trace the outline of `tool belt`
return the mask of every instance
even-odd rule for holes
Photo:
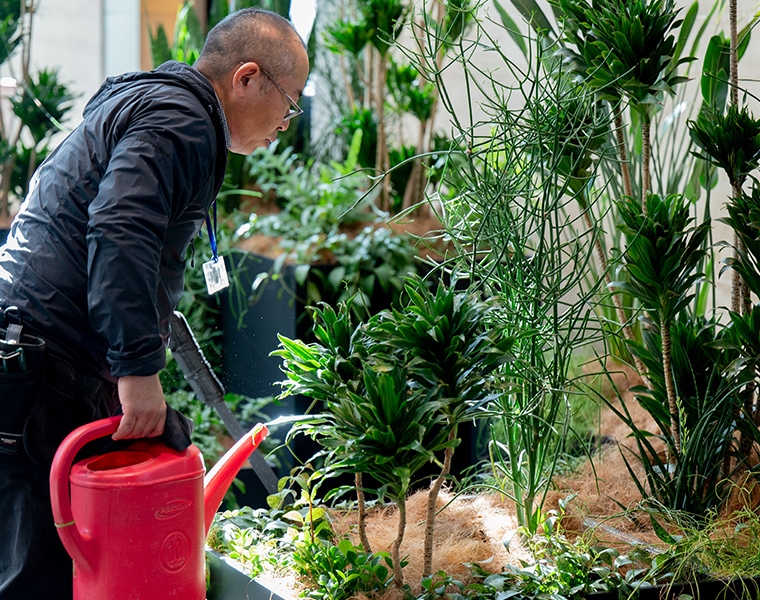
[[[20,454],[24,452],[37,464],[49,467],[59,445],[69,433],[81,425],[110,415],[110,408],[105,399],[108,393],[101,378],[85,375],[65,359],[50,352],[44,339],[25,332],[17,309],[11,306],[0,313],[0,378],[0,454]]]
[[[18,454],[24,451],[23,440],[23,429],[35,398],[39,396],[45,377],[46,353],[46,342],[41,338],[25,333],[21,324],[17,308],[11,307],[4,310],[2,314],[5,326],[0,328],[0,454]]]

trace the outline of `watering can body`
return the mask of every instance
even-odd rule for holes
[[[204,463],[200,451],[193,444],[181,452],[174,451],[155,439],[138,440],[124,449],[85,459],[71,465],[77,453],[87,442],[116,432],[120,417],[112,417],[83,426],[71,433],[57,450],[51,472],[51,500],[56,526],[64,546],[74,562],[74,600],[163,600],[170,599],[203,600],[205,596],[205,540],[208,528],[226,490],[245,459],[256,446],[252,441],[235,457],[231,451],[222,458],[224,477],[204,487]]]

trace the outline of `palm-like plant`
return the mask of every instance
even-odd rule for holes
[[[338,472],[371,473],[381,486],[380,495],[387,494],[397,505],[399,511],[397,535],[391,550],[395,586],[403,587],[403,577],[400,550],[406,526],[406,509],[405,499],[415,475],[423,466],[435,459],[435,454],[447,446],[448,433],[443,415],[439,412],[442,402],[431,401],[422,389],[409,389],[406,370],[398,364],[388,368],[365,368],[363,372],[363,392],[359,394],[341,388],[318,420],[300,426],[329,450],[332,468]]]
[[[735,255],[725,259],[727,268],[731,268],[747,287],[748,291],[757,295],[760,290],[760,190],[756,184],[749,195],[743,193],[727,205],[728,216],[720,219],[732,228],[736,235]],[[760,400],[755,392],[754,380],[756,375],[760,358],[760,306],[745,306],[741,316],[737,310],[729,312],[732,323],[726,335],[744,358],[743,368],[751,374],[743,403],[744,416],[756,426],[760,424]],[[753,438],[752,432],[745,428],[740,443],[740,454],[744,457],[748,456]]]
[[[676,58],[676,40],[673,33],[680,24],[672,0],[593,0],[590,4],[585,0],[559,0],[558,4],[566,21],[565,31],[569,41],[576,45],[576,52],[566,52],[578,71],[584,72],[590,85],[612,104],[613,108],[618,106],[621,98],[626,98],[641,120],[642,142],[642,205],[646,211],[646,195],[651,188],[650,165],[651,148],[650,137],[651,120],[663,93],[674,94],[674,87],[688,79],[677,74],[677,67],[691,58]],[[617,123],[619,148],[624,148],[621,144],[622,119]],[[626,194],[632,195],[629,177]]]
[[[663,434],[656,436],[639,429],[625,405],[609,402],[609,406],[631,429],[647,482],[640,480],[635,470],[628,466],[631,477],[644,497],[652,496],[664,506],[702,517],[722,503],[731,481],[731,472],[723,457],[734,450],[733,433],[736,425],[732,408],[742,377],[737,377],[730,364],[737,353],[725,351],[726,342],[723,329],[715,322],[700,317],[693,320],[680,318],[671,325],[671,367],[678,403],[682,451],[677,462],[670,464],[657,453],[651,441],[654,436],[664,441],[672,456],[674,452],[673,437],[666,433],[670,427],[668,393],[664,368],[662,336],[651,329],[643,330],[643,344],[631,344],[633,352],[639,355],[649,370],[649,387],[640,386],[633,388],[639,403],[653,417]]]
[[[441,402],[441,410],[447,421],[449,433],[442,469],[430,490],[428,498],[423,568],[423,578],[432,573],[433,541],[437,498],[446,477],[449,473],[457,439],[457,427],[463,421],[480,416],[482,407],[494,393],[489,378],[508,359],[513,340],[502,336],[489,322],[493,307],[472,295],[458,292],[440,282],[435,292],[430,291],[424,282],[418,279],[410,279],[405,290],[409,299],[402,310],[395,310],[379,324],[378,330],[369,334],[394,350],[398,361],[407,366],[410,379],[415,387],[423,390],[429,399]]]
[[[619,227],[626,237],[627,247],[623,256],[623,266],[630,280],[613,283],[616,288],[629,293],[639,300],[642,306],[652,317],[659,329],[662,341],[662,361],[670,420],[670,432],[677,460],[681,453],[680,421],[678,404],[671,363],[671,327],[677,315],[689,302],[693,296],[693,285],[705,276],[696,270],[706,253],[703,247],[709,231],[710,223],[706,221],[691,229],[687,228],[690,223],[689,210],[686,200],[682,196],[672,195],[662,198],[654,193],[647,197],[647,208],[643,212],[637,201],[629,197],[616,203],[622,223]]]
[[[272,353],[283,358],[283,371],[288,374],[281,397],[301,394],[328,403],[333,402],[349,393],[364,395],[363,369],[369,353],[367,346],[362,342],[363,330],[354,326],[351,316],[351,301],[340,304],[338,311],[326,304],[314,309],[315,322],[313,332],[319,343],[308,345],[301,341],[279,336],[281,348]],[[372,552],[366,533],[365,522],[365,502],[362,473],[355,472],[355,482],[358,504],[358,530],[360,541],[365,552]]]
[[[724,170],[728,176],[732,189],[732,197],[731,204],[735,205],[734,213],[741,214],[745,204],[743,186],[749,173],[756,168],[760,162],[760,119],[755,119],[746,107],[740,109],[731,103],[724,114],[709,108],[702,110],[696,120],[688,123],[691,137],[695,143],[701,150],[696,156]],[[738,313],[743,308],[746,313],[749,309],[749,294],[741,291],[743,279],[740,271],[735,269],[732,284],[732,310]],[[737,229],[742,227],[741,219],[732,218],[729,223],[735,230],[735,253],[743,252],[743,244],[748,240],[747,236],[741,236]],[[745,272],[746,277],[753,277],[752,272]],[[744,298],[744,306],[739,305]]]

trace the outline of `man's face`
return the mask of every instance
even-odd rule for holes
[[[255,63],[244,63],[235,75],[234,89],[235,93],[234,102],[226,115],[229,125],[232,144],[230,151],[240,154],[250,154],[257,148],[269,146],[277,138],[278,132],[286,130],[291,122],[285,118],[291,110],[291,103],[287,96],[296,102],[300,97],[308,77],[308,58],[303,48],[299,48],[295,53],[291,69],[275,81]]]

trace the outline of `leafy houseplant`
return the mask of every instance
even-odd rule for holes
[[[494,390],[488,380],[507,358],[512,342],[487,326],[491,308],[474,298],[439,283],[435,292],[430,292],[420,280],[410,280],[406,287],[407,300],[400,309],[380,313],[358,328],[351,327],[348,308],[344,305],[338,314],[328,307],[318,310],[317,343],[308,345],[298,341],[281,338],[282,348],[275,353],[284,358],[284,369],[288,376],[285,393],[303,393],[326,402],[320,419],[303,424],[297,429],[316,438],[328,451],[327,463],[333,470],[372,475],[399,507],[399,531],[392,551],[395,584],[401,586],[403,581],[398,553],[404,530],[404,498],[419,468],[436,458],[435,453],[443,451],[444,459],[441,472],[429,493],[424,569],[428,575],[431,570],[436,499],[449,469],[456,439],[457,424],[464,418],[476,416]],[[362,529],[363,491],[357,479],[360,502],[360,539],[367,544]]]
[[[630,277],[629,281],[615,282],[615,287],[631,293],[656,320],[662,341],[662,360],[670,414],[670,429],[676,458],[681,452],[679,413],[671,363],[671,348],[670,329],[676,316],[690,301],[693,284],[704,276],[695,270],[704,254],[703,245],[707,237],[710,223],[706,221],[695,227],[693,231],[688,231],[689,212],[683,197],[671,196],[662,199],[654,194],[649,194],[643,211],[630,199],[619,202],[618,209],[623,223],[620,227],[627,237],[627,250],[624,257],[626,271]]]

